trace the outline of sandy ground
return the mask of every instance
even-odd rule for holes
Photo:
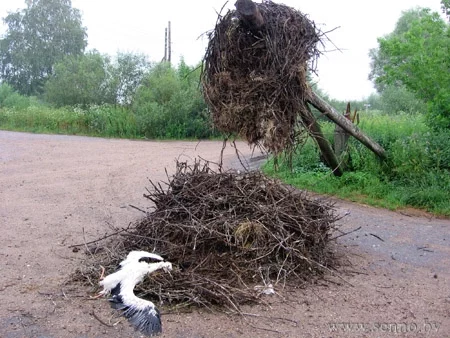
[[[222,142],[160,142],[117,140],[70,136],[40,135],[0,131],[0,298],[0,337],[139,337],[124,320],[114,318],[105,299],[90,300],[92,290],[64,282],[80,263],[84,251],[74,252],[68,246],[96,239],[110,231],[110,226],[124,227],[141,217],[141,213],[128,205],[133,205],[146,209],[148,201],[142,197],[150,177],[154,181],[165,180],[165,168],[173,172],[176,158],[192,161],[196,155],[217,162]],[[164,337],[446,337],[450,336],[450,220],[437,219],[411,210],[393,212],[336,200],[337,212],[346,216],[340,221],[343,230],[361,229],[337,240],[337,250],[346,253],[353,265],[353,273],[305,288],[280,292],[274,296],[267,296],[267,305],[244,308],[249,315],[242,317],[198,311],[192,313],[163,315]],[[233,149],[227,146],[224,159],[228,166],[239,166]],[[249,159],[252,155],[247,146],[239,143],[239,149]]]

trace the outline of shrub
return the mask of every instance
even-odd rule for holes
[[[210,125],[209,116],[205,113],[206,109],[206,105],[199,89],[199,75],[197,70],[189,68],[182,62],[177,70],[173,69],[168,63],[162,63],[154,67],[143,81],[142,85],[138,90],[133,105],[133,111],[136,117],[140,132],[148,138],[203,138],[212,136],[213,132]]]
[[[422,101],[416,97],[413,93],[409,91],[403,86],[386,86],[383,91],[380,98],[381,104],[381,108],[385,113],[392,114],[396,114],[400,112],[410,114],[414,114],[424,112],[427,110],[427,105]]]
[[[0,108],[12,108],[20,110],[25,109],[30,106],[30,97],[23,96],[16,92],[10,85],[4,83],[0,85]]]

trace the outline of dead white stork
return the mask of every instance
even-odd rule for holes
[[[102,279],[99,283],[104,289],[100,292],[99,296],[108,295],[112,295],[109,299],[112,307],[120,311],[138,331],[148,336],[153,336],[162,332],[161,320],[159,311],[152,302],[137,297],[134,293],[134,287],[143,280],[145,276],[161,268],[166,272],[172,269],[172,264],[166,261],[159,255],[143,251],[131,251],[126,258],[119,265],[119,270],[111,274]]]

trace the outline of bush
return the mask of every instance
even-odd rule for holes
[[[10,85],[4,83],[0,85],[0,108],[12,108],[20,110],[26,109],[30,104],[30,97],[23,96],[16,92]]]
[[[122,107],[104,104],[106,105],[92,105],[84,110],[79,107],[74,109],[74,112],[85,115],[86,127],[90,134],[95,134],[95,135],[111,137],[134,138],[138,136],[138,130],[136,118],[130,111]]]
[[[450,128],[450,93],[447,88],[441,88],[439,92],[434,100],[428,104],[428,108],[427,121],[429,125],[435,129],[447,129],[447,132]]]
[[[107,68],[110,60],[96,52],[92,52],[84,55],[71,55],[66,57],[54,66],[54,73],[47,81],[45,85],[45,97],[48,102],[53,104],[57,107],[79,105],[87,106],[91,104],[101,104],[109,101],[108,100],[105,90],[107,86]]]
[[[137,107],[135,109],[136,120],[138,128],[139,134],[144,136],[150,139],[158,138],[162,138],[166,137],[166,113],[164,107],[155,102],[148,102],[146,103],[142,103]]]
[[[168,63],[162,63],[154,67],[143,81],[142,85],[138,90],[133,105],[133,111],[136,117],[140,132],[148,138],[204,138],[212,136],[213,132],[210,124],[209,117],[206,113],[206,105],[199,89],[199,75],[198,70],[190,68],[182,62],[177,70],[173,69]]]
[[[427,132],[429,133],[415,133],[408,137],[396,140],[391,146],[390,162],[392,165],[392,179],[399,180],[405,183],[420,186],[423,181],[430,182],[429,173],[439,173],[450,169],[450,137],[447,132],[435,133]]]
[[[403,86],[386,86],[383,91],[380,97],[381,104],[381,108],[385,113],[390,114],[395,114],[400,112],[410,114],[414,114],[424,112],[427,110],[427,106],[424,102],[419,99],[417,99],[415,95],[409,91]]]

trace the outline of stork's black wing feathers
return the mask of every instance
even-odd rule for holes
[[[120,295],[121,289],[121,283],[118,283],[110,292],[110,293],[112,296],[116,296]]]
[[[110,299],[112,307],[116,309],[121,311],[123,316],[126,317],[136,330],[148,336],[154,336],[159,334],[162,332],[162,328],[160,312],[157,308],[149,307],[142,309],[137,309],[123,304],[117,301],[117,299]]]
[[[111,291],[111,298],[108,299],[112,308],[119,310],[121,310],[127,307],[128,306],[124,305],[122,297],[120,294],[121,289],[121,285],[119,282]]]
[[[145,309],[140,310],[129,308],[124,312],[125,317],[127,317],[130,323],[139,331],[144,334],[148,336],[152,336],[160,334],[162,331],[161,319],[159,310],[155,308],[149,307]]]
[[[122,296],[120,294],[121,288],[120,283],[111,290],[111,297],[109,300],[111,307],[117,310],[121,311],[122,315],[124,315],[134,327],[135,329],[148,336],[152,336],[160,334],[162,331],[161,318],[159,310],[153,306],[149,306],[142,309],[136,309],[135,307],[129,306],[124,304]]]

